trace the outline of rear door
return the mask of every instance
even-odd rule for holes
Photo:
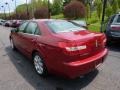
[[[25,32],[23,36],[24,40],[23,39],[24,47],[24,48],[27,53],[26,53],[28,57],[30,57],[33,50],[34,49],[36,48],[36,39],[38,38],[40,33],[36,22],[30,22],[25,30]]]
[[[28,23],[29,22],[27,22],[23,23],[18,29],[18,32],[13,34],[14,39],[13,37],[15,44],[15,45],[20,51],[24,52],[23,41],[24,40],[23,36],[25,32],[25,28],[27,27]]]

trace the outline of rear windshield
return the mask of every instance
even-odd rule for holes
[[[74,21],[76,20],[72,21],[82,26],[87,26],[86,22],[84,21]]]
[[[77,31],[86,30],[86,29],[79,26],[77,26],[70,22],[63,20],[59,20],[61,21],[47,21],[47,24],[51,31],[52,29],[52,32],[57,33],[68,32],[72,32]]]

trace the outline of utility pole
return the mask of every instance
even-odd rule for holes
[[[26,4],[27,14],[29,20],[29,12],[27,0],[26,0]]]
[[[35,9],[33,0],[31,0],[31,4],[32,12],[32,17],[34,20],[35,16],[34,15]]]
[[[100,32],[103,32],[103,28],[105,15],[106,6],[107,4],[107,0],[104,0],[103,3],[103,9],[102,18],[101,25]]]
[[[50,20],[51,14],[50,3],[50,1],[48,0],[48,17]]]

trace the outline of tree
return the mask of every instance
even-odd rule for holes
[[[118,5],[117,0],[114,0],[113,4],[112,5],[112,9],[114,14],[117,13],[118,7]]]
[[[79,1],[85,4],[86,3],[92,0],[64,0],[63,4],[64,3],[63,5],[65,6],[71,2],[72,1]]]
[[[86,16],[86,10],[84,4],[78,1],[73,1],[71,2],[64,7],[64,16],[69,19],[73,19],[82,18]]]
[[[47,7],[43,7],[36,9],[34,15],[36,19],[38,19],[49,18],[48,9]]]
[[[109,2],[107,4],[106,12],[106,16],[109,17],[112,15],[112,8]]]
[[[22,5],[17,6],[16,10],[17,8],[17,12],[21,13],[26,11],[26,4],[22,4]]]
[[[58,14],[62,11],[63,7],[62,8],[63,4],[63,0],[53,0],[52,11],[53,16],[54,15]]]
[[[95,3],[96,8],[98,17],[100,19],[101,18],[102,8],[102,1],[100,0],[96,0]]]
[[[64,0],[63,5],[64,6],[65,6],[71,2],[71,0]]]
[[[19,12],[18,15],[18,17],[20,13],[21,14],[24,16],[24,12],[26,16],[27,8],[28,5],[28,11],[30,19],[32,14],[32,9],[31,4],[23,4],[18,6],[17,6],[16,10],[17,8],[17,12]]]

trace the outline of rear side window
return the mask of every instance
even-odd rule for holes
[[[113,24],[120,24],[120,15],[116,15],[113,21]]]
[[[117,22],[118,23],[120,23],[120,15],[118,15]]]
[[[35,33],[35,35],[41,35],[41,33],[38,27],[37,26]]]
[[[27,27],[25,31],[25,33],[34,34],[35,34],[37,28],[37,24],[32,22],[30,22]]]
[[[28,22],[24,22],[26,23],[21,24],[19,28],[19,32],[24,32],[25,29],[28,24]]]
[[[115,16],[116,15],[112,16],[109,23],[111,24],[113,21],[115,17]]]

